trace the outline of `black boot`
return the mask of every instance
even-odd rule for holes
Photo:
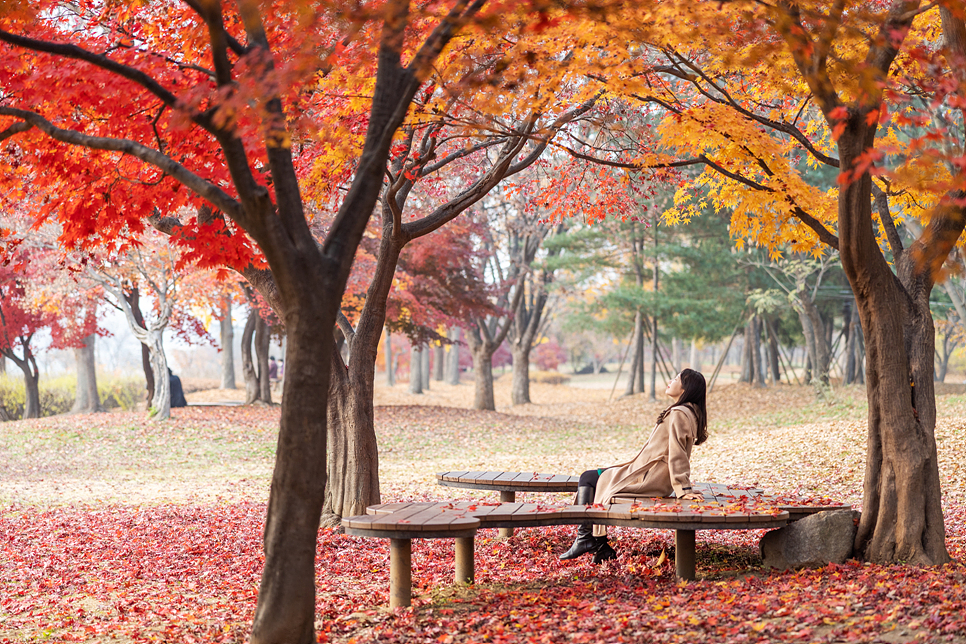
[[[586,523],[578,525],[577,537],[570,549],[559,556],[559,560],[569,560],[597,550],[598,546],[598,540],[592,535],[593,529],[592,524]],[[595,489],[590,486],[579,486],[575,505],[591,505],[593,502]]]
[[[605,536],[597,538],[598,543],[598,547],[594,554],[592,563],[596,565],[608,560],[617,558],[617,553],[609,544],[606,535]]]

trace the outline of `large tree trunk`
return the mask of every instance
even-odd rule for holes
[[[422,351],[420,346],[414,343],[411,347],[410,354],[409,391],[412,394],[423,394],[422,361]]]
[[[270,328],[261,316],[257,314],[254,337],[254,346],[258,366],[257,375],[258,389],[259,393],[258,398],[262,402],[272,404],[270,373],[269,368],[271,334]]]
[[[456,326],[448,328],[447,337],[451,342],[446,349],[446,366],[445,381],[451,385],[458,385],[460,381],[460,344],[461,328]]]
[[[475,384],[475,393],[473,409],[495,411],[494,384],[492,370],[492,358],[495,351],[484,344],[472,348],[473,365]]]
[[[221,389],[235,389],[236,386],[233,353],[234,335],[232,319],[232,309],[230,299],[226,297],[222,301],[221,310],[220,331],[220,340],[222,352],[221,369]]]
[[[93,413],[105,411],[99,400],[96,377],[95,352],[95,334],[92,334],[83,339],[84,346],[73,349],[77,372],[77,380],[74,404],[71,409],[71,413]]]
[[[380,503],[378,464],[378,449],[374,427],[373,388],[375,369],[373,361],[371,377],[367,377],[367,368],[355,361],[348,370],[334,351],[329,392],[327,444],[327,479],[322,524],[326,526],[338,526],[341,517],[365,514],[368,506]],[[353,345],[353,351],[360,349],[359,345]]]
[[[512,342],[511,349],[513,363],[512,368],[511,401],[513,405],[523,404],[527,404],[531,403],[530,394],[529,363],[530,345],[522,346]]]
[[[150,353],[151,365],[153,371],[156,375],[154,385],[154,391],[152,399],[150,413],[152,417],[158,420],[164,420],[170,417],[171,402],[169,373],[165,354],[163,349],[162,332],[158,330],[149,329],[147,345]]]
[[[962,214],[955,218],[955,235],[942,227],[953,218],[933,217],[929,227],[936,233],[902,255],[897,264],[897,278],[880,251],[871,221],[871,179],[867,172],[843,187],[839,200],[839,249],[843,267],[857,301],[867,351],[868,445],[862,514],[855,542],[857,554],[870,561],[882,563],[903,561],[914,564],[940,564],[950,560],[946,549],[936,445],[934,434],[936,413],[933,380],[934,327],[927,303],[932,286],[931,263],[915,259],[925,249],[943,260],[940,245],[951,247],[947,238],[957,239],[963,228]],[[873,145],[874,133],[861,114],[850,113],[848,126],[838,142],[842,168],[853,168],[860,156]]]

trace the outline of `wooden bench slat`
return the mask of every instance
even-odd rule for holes
[[[401,502],[399,503],[386,503],[369,506],[365,509],[367,514],[387,514],[404,509],[413,504],[410,502]]]
[[[418,504],[414,504],[404,509],[392,513],[380,515],[374,515],[375,520],[371,525],[372,529],[390,530],[400,525],[400,521],[409,521],[410,517],[426,510],[425,506]]]
[[[464,470],[462,471],[451,471],[438,474],[437,478],[442,480],[453,481],[458,480],[470,472]]]

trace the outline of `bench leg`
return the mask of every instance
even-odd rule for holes
[[[411,570],[411,539],[390,539],[390,609],[401,607],[410,606],[412,597]]]
[[[691,581],[695,579],[695,530],[676,530],[675,535],[676,549],[675,560],[676,574],[679,579]]]
[[[515,491],[500,491],[500,503],[514,503],[516,499],[515,498]],[[500,528],[498,531],[498,538],[506,538],[511,537],[514,533],[514,528]]]
[[[466,583],[470,584],[474,583],[475,575],[474,546],[474,537],[455,538],[455,582],[458,584]]]

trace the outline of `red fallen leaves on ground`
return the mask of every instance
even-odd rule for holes
[[[958,562],[939,567],[874,566],[855,562],[800,572],[735,574],[757,565],[757,543],[763,531],[703,532],[698,539],[698,574],[708,578],[682,585],[673,578],[673,555],[660,564],[659,552],[673,553],[672,531],[612,529],[611,534],[620,559],[594,568],[587,558],[560,563],[555,556],[569,545],[575,529],[567,526],[525,529],[509,540],[497,541],[494,530],[481,531],[476,543],[477,588],[469,592],[453,585],[453,541],[416,540],[413,549],[414,608],[390,612],[383,610],[388,594],[388,543],[321,531],[317,567],[320,642],[607,642],[630,641],[679,642],[871,642],[888,635],[890,641],[960,641],[966,626],[966,566]],[[264,505],[251,503],[198,506],[5,508],[0,511],[0,641],[246,642],[262,564],[261,535]],[[966,506],[946,506],[947,539],[952,556],[961,560],[966,548]]]

